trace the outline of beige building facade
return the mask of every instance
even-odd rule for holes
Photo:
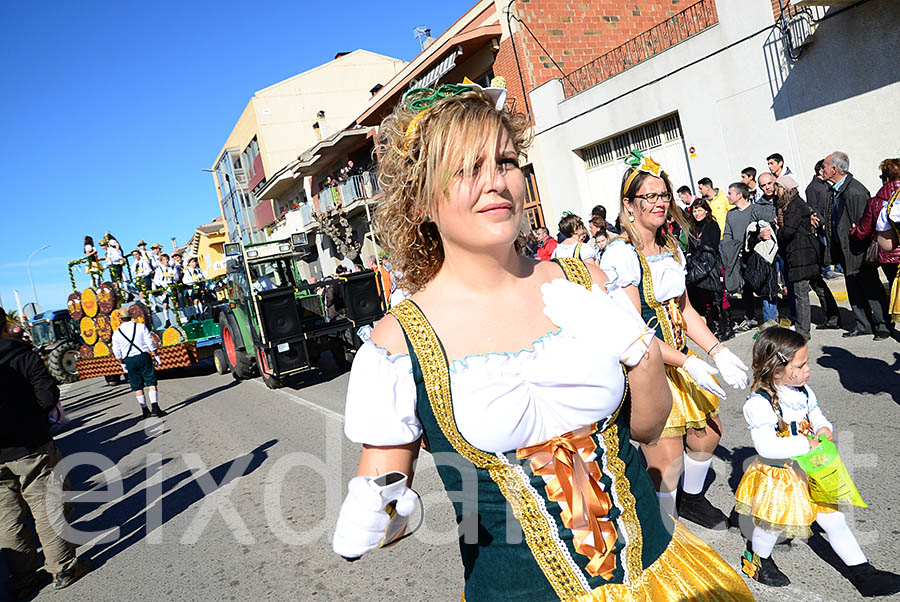
[[[284,209],[262,193],[271,177],[297,158],[304,151],[350,123],[367,105],[373,88],[390,80],[405,66],[406,62],[364,50],[339,55],[333,60],[256,92],[249,101],[211,166],[217,195],[229,240],[242,239],[249,242],[263,239],[260,231]],[[298,188],[295,199],[285,199],[288,207],[292,201],[301,201],[305,192]]]

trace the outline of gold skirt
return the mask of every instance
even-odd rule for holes
[[[735,494],[736,501],[735,510],[741,514],[752,516],[755,524],[773,531],[780,531],[788,538],[808,538],[811,534],[810,526],[819,512],[827,513],[837,510],[836,505],[819,503],[810,500],[808,484],[794,468],[773,466],[760,462],[757,458],[748,468],[743,476]]]
[[[719,411],[719,398],[701,388],[683,368],[667,365],[665,368],[667,379],[673,400],[672,409],[663,431],[661,437],[683,436],[688,429],[704,429],[707,425],[708,419],[717,415]],[[695,354],[688,352],[689,356]]]
[[[900,278],[895,278],[891,288],[889,303],[889,309],[890,319],[894,322],[900,322]]]
[[[754,598],[747,586],[736,570],[729,565],[707,544],[694,535],[677,520],[672,540],[662,555],[629,584],[608,584],[566,602],[649,602],[672,601],[711,602],[753,602]],[[461,601],[466,602],[464,594]]]

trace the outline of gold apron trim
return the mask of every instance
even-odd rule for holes
[[[663,340],[675,349],[680,351],[682,347],[677,345],[675,332],[674,334],[672,324],[665,306],[656,299],[653,285],[652,274],[648,263],[644,255],[635,247],[633,247],[638,257],[642,270],[642,284],[645,302],[656,314],[658,322],[663,334]],[[676,307],[678,315],[681,315],[680,308]],[[683,341],[683,333],[681,337]]]
[[[536,500],[528,491],[528,484],[515,466],[503,462],[497,457],[473,446],[458,432],[453,414],[448,363],[445,353],[432,327],[416,304],[408,298],[389,310],[402,326],[419,361],[432,410],[444,435],[457,452],[477,467],[486,470],[512,508],[514,516],[520,523],[532,555],[560,600],[570,600],[588,593],[554,538],[548,518],[543,514]]]
[[[556,263],[562,268],[567,280],[583,286],[590,291],[593,285],[593,281],[589,271],[582,260],[574,258],[556,258]]]
[[[636,501],[630,489],[630,482],[625,474],[625,464],[619,456],[620,447],[619,442],[618,426],[615,421],[622,406],[621,404],[608,423],[610,426],[601,432],[606,449],[607,466],[614,477],[613,484],[616,496],[622,506],[621,519],[627,535],[628,541],[625,550],[625,564],[630,583],[639,583],[643,569],[642,560],[642,530],[636,511]],[[626,385],[623,400],[627,394],[628,382],[626,376]]]

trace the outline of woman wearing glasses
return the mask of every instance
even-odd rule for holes
[[[718,373],[734,388],[746,388],[748,381],[745,365],[719,342],[690,303],[686,291],[685,257],[666,227],[667,216],[671,215],[686,229],[681,211],[673,211],[673,188],[666,173],[650,158],[634,150],[626,160],[630,166],[622,180],[620,221],[624,229],[622,237],[609,245],[600,263],[610,280],[609,288],[620,288],[626,293],[617,297],[631,303],[650,324],[655,323],[669,386],[673,397],[673,406],[660,439],[654,443],[641,445],[656,489],[662,513],[680,516],[707,528],[726,529],[727,517],[706,499],[703,488],[713,453],[721,437],[722,427],[718,414],[719,399],[727,395],[713,376]],[[715,364],[715,368],[687,349],[687,337],[705,350]],[[684,475],[681,496],[676,496],[682,471]]]

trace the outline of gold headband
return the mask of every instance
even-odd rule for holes
[[[660,164],[654,161],[652,157],[648,156],[643,156],[638,150],[632,150],[625,160],[632,170],[625,182],[623,186],[622,193],[623,197],[638,174],[642,173],[648,173],[659,178],[663,172]]]

